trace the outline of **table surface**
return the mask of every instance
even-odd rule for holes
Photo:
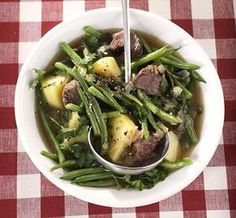
[[[236,32],[235,28],[236,6],[236,0],[131,0],[131,7],[153,12],[171,20],[191,34],[202,46],[209,55],[218,71],[223,86],[226,110],[224,128],[221,140],[212,160],[202,174],[190,185],[182,191],[164,201],[143,207],[119,209],[99,206],[82,201],[66,194],[48,181],[35,167],[24,150],[18,137],[14,117],[14,92],[18,73],[29,51],[46,32],[61,21],[69,19],[88,10],[104,7],[120,6],[120,0],[113,0],[45,1],[35,1],[0,0],[0,107],[0,217],[15,217],[127,217],[194,217],[224,218],[231,217],[236,217],[236,69]]]

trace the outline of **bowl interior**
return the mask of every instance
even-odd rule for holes
[[[58,51],[58,44],[62,41],[71,42],[83,34],[82,28],[86,25],[91,25],[96,28],[100,29],[115,28],[121,28],[123,23],[121,9],[101,9],[92,11],[86,13],[73,20],[59,24],[45,35],[38,43],[26,60],[21,70],[17,83],[15,99],[15,112],[17,125],[20,137],[27,152],[34,163],[43,174],[54,184],[69,194],[86,201],[100,205],[116,207],[130,207],[146,205],[152,203],[162,200],[176,193],[181,190],[193,181],[202,171],[210,160],[218,144],[222,129],[224,114],[224,104],[222,90],[218,76],[211,62],[206,54],[193,38],[179,27],[165,19],[153,14],[137,10],[131,10],[131,27],[155,36],[167,43],[175,47],[183,45],[179,52],[185,59],[201,66],[200,72],[206,80],[208,84],[200,84],[203,94],[204,112],[204,116],[200,140],[199,143],[191,154],[194,163],[191,165],[173,173],[163,182],[158,183],[153,189],[140,192],[132,190],[117,190],[109,188],[100,189],[96,188],[86,188],[73,185],[66,181],[60,180],[61,171],[50,172],[53,163],[40,155],[40,151],[46,148],[43,140],[40,135],[36,121],[34,103],[34,91],[29,87],[29,83],[33,77],[32,68],[45,68]]]

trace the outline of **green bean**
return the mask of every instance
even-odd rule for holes
[[[178,62],[165,57],[161,57],[163,58],[160,58],[160,60],[162,63],[162,64],[174,67],[181,69],[191,70],[195,70],[200,69],[200,66],[195,64],[190,63]]]
[[[97,119],[100,129],[101,137],[102,154],[105,154],[107,152],[108,148],[108,134],[106,122],[104,118],[102,117],[102,113],[100,107],[95,98],[91,98],[91,100],[90,100],[93,106],[93,110]]]
[[[68,161],[64,161],[63,163],[58,164],[53,167],[52,167],[50,171],[53,171],[60,168],[66,168],[77,167],[78,165],[78,164],[77,160],[66,160]]]
[[[57,73],[58,71],[58,70],[55,66],[54,64],[50,66],[46,71],[47,74],[53,73]],[[60,61],[60,62],[67,65],[70,64],[71,64],[71,59],[69,58],[67,58]]]
[[[102,114],[100,110],[100,108],[96,100],[89,95],[88,90],[88,86],[80,74],[79,73],[75,75],[78,80],[85,93],[78,87],[77,88],[81,98],[85,106],[87,114],[93,127],[94,135],[102,137],[102,144],[103,142],[106,147],[107,145],[106,140],[104,137],[106,137],[107,134],[104,132],[101,135],[101,129],[105,132],[105,125],[103,119],[101,118]]]
[[[173,55],[169,55],[168,57],[165,57],[172,61],[177,62],[183,64],[187,64],[194,65],[196,64],[189,63],[185,61],[180,58],[177,57]],[[198,66],[197,64],[196,66]],[[199,67],[200,69],[200,66]]]
[[[129,99],[123,97],[120,93],[116,92],[113,92],[113,95],[114,97],[122,102],[124,106],[131,108],[133,108],[134,105],[133,105],[131,101],[129,101]]]
[[[64,72],[70,75],[79,81],[80,84],[83,89],[83,90],[87,92],[88,86],[78,71],[78,70],[73,69],[64,64],[60,62],[56,62],[55,65],[55,67],[63,72]]]
[[[93,168],[89,168],[74,170],[66,173],[62,176],[59,178],[66,180],[72,180],[80,176],[81,176],[89,174],[94,174],[98,173],[105,172],[105,169],[101,167],[91,167]]]
[[[141,41],[147,53],[149,54],[153,52],[153,49],[148,45],[147,41],[143,38],[141,34],[137,33],[137,34]],[[153,60],[155,64],[159,65],[160,63],[160,61],[156,59],[157,60]]]
[[[147,119],[145,118],[141,120],[141,127],[143,131],[143,133],[144,139],[148,139],[150,134],[149,133],[147,121]]]
[[[174,79],[181,80],[181,77],[173,73],[167,68],[166,69],[167,74],[173,78]]]
[[[179,160],[175,162],[170,162],[166,160],[161,163],[160,166],[168,170],[176,170],[182,168],[191,164],[192,164],[192,160],[191,159],[187,157],[188,158],[185,158],[181,160]]]
[[[191,76],[195,79],[202,82],[206,83],[206,81],[196,70],[192,70],[194,71],[191,71]]]
[[[106,112],[102,114],[103,118],[107,119],[111,118],[120,117],[121,115],[122,114],[118,111],[113,111],[109,112]]]
[[[54,65],[57,69],[70,75],[75,78],[76,78],[76,76],[74,71],[75,70],[71,68],[64,64],[60,62],[56,62]]]
[[[106,124],[106,122],[102,116],[101,110],[99,105],[96,100],[88,91],[88,86],[80,74],[79,73],[75,75],[79,82],[85,93],[84,94],[80,87],[77,87],[78,91],[83,102],[85,106],[87,114],[93,127],[94,135],[99,136],[101,136],[102,150],[103,154],[104,153],[107,151],[108,147],[108,134]]]
[[[168,122],[173,125],[177,124],[178,123],[182,123],[180,122],[182,121],[173,115],[169,114],[162,110],[150,100],[148,96],[143,92],[139,90],[138,91],[138,95],[140,99],[141,100],[142,100],[147,109],[149,109],[155,114],[162,119]]]
[[[95,86],[92,86],[88,88],[88,92],[100,100],[107,104],[111,106],[115,106],[112,104],[111,103]]]
[[[104,179],[102,180],[93,181],[85,182],[77,182],[78,185],[88,187],[105,187],[116,186],[118,185],[116,180],[114,179]]]
[[[56,154],[54,153],[49,152],[44,150],[42,150],[41,152],[41,156],[42,155],[46,157],[51,160],[56,161],[54,162],[58,162],[58,158]]]
[[[195,70],[191,70],[193,71],[190,71],[192,77],[197,80],[202,82],[206,83],[206,80]],[[172,55],[169,55],[168,58],[174,61],[176,61],[182,63],[187,63],[185,62],[179,58],[176,57]]]
[[[123,91],[122,91],[119,93],[128,99],[136,103],[137,105],[142,107],[143,105],[141,101],[133,95],[127,92]]]
[[[170,77],[171,77],[175,84],[181,88],[183,92],[183,94],[182,94],[185,99],[189,99],[192,98],[192,94],[182,83],[178,81],[179,77],[170,72],[170,70],[166,69],[167,72]]]
[[[149,122],[155,130],[160,130],[160,128],[159,128],[157,123],[154,118],[153,115],[149,109],[147,109],[147,118]]]
[[[91,36],[85,39],[86,45],[90,47],[91,48],[97,48],[99,46],[99,42],[98,38],[95,37],[95,36]]]
[[[84,79],[78,71],[75,73],[75,77],[79,82],[83,90],[87,93],[88,87],[88,86]]]
[[[88,91],[88,86],[80,74],[76,74],[77,78],[85,93],[85,95],[87,98],[88,99],[93,111],[96,118],[99,129],[98,128],[99,132],[96,134],[101,136],[102,149],[102,153],[106,153],[106,152],[108,148],[108,135],[106,122],[104,118],[102,117],[102,113],[99,105],[96,100]],[[95,132],[94,130],[94,133],[96,136]],[[83,93],[82,94],[83,96]],[[85,105],[85,102],[84,103]]]
[[[100,173],[97,173],[85,175],[80,176],[76,178],[73,182],[73,183],[82,182],[94,181],[95,180],[109,179],[113,178],[113,176],[111,172],[104,172]]]
[[[133,102],[129,99],[128,98],[124,98],[122,94],[121,96],[121,93],[116,91],[113,91],[107,88],[103,87],[104,90],[105,88],[105,92],[106,91],[115,99],[117,99],[121,101],[124,105],[125,106],[129,107],[133,107],[134,106]],[[127,109],[123,108],[124,109],[124,113],[127,111],[125,110]]]
[[[71,103],[67,103],[69,104],[65,105],[65,108],[69,110],[74,112],[83,113],[84,112],[84,108],[78,105]]]
[[[85,26],[83,29],[86,34],[90,36],[95,36],[96,38],[100,38],[102,35],[102,33],[94,29],[93,27],[89,26]]]
[[[97,122],[97,120],[93,111],[91,107],[91,104],[90,106],[87,98],[85,94],[80,87],[77,87],[77,89],[82,100],[85,106],[86,113],[89,118],[90,121],[93,129],[94,135],[99,136],[100,136],[101,132],[100,131],[99,126]]]
[[[76,66],[80,66],[82,61],[81,57],[65,42],[61,42],[59,45],[62,50],[68,55],[75,64]]]
[[[140,33],[136,33],[141,41],[141,42],[143,45],[147,53],[152,53],[152,49],[148,44],[145,39],[144,39]]]
[[[106,96],[96,87],[98,86],[94,87],[96,86],[91,86],[90,88],[89,86],[88,92],[105,103],[109,105],[115,109],[116,109],[123,113],[124,111],[122,107],[121,107],[115,100],[111,95],[109,98],[107,97],[109,93],[108,92]]]
[[[42,121],[42,124],[48,136],[56,151],[58,156],[59,163],[61,163],[65,161],[65,158],[63,153],[60,148],[60,146],[51,128],[50,127],[48,120],[48,118],[42,106],[42,103],[40,99],[39,98],[39,88],[37,88],[36,91],[38,100],[37,101],[37,110]]]
[[[122,107],[121,107],[117,101],[115,99],[108,91],[103,88],[99,86],[95,86],[108,100],[114,104],[114,108],[118,110],[119,111],[121,112],[119,113],[124,113],[127,111]]]
[[[151,61],[154,60],[160,59],[162,57],[167,56],[177,50],[172,48],[171,47],[170,49],[167,45],[151,53],[146,55],[135,61],[131,63],[131,69],[134,69]]]
[[[193,124],[193,120],[189,117],[187,117],[185,122],[185,126],[190,140],[192,144],[197,144],[198,142],[197,134],[196,134]]]
[[[186,63],[186,62],[182,60],[182,59],[175,56],[171,54],[171,55],[168,56],[169,59],[175,61],[182,63]]]
[[[183,93],[184,94],[182,94],[185,99],[189,99],[192,98],[192,94],[182,83],[177,80],[174,80],[174,81],[176,84],[177,85],[182,89]]]

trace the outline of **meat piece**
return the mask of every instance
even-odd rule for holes
[[[78,104],[80,104],[81,100],[79,94],[77,90],[77,85],[75,80],[71,80],[70,82],[65,85],[62,91],[62,100],[64,104],[65,105],[69,103]]]
[[[115,52],[119,52],[117,53],[124,51],[124,32],[123,30],[118,32],[112,35],[112,40],[109,46],[110,50],[114,51]],[[132,31],[130,35],[131,45],[131,54],[133,58],[135,58],[141,55],[142,55],[143,51],[143,47],[138,36],[133,32]]]
[[[160,73],[158,70],[158,66],[153,64],[152,65],[148,65],[148,66],[140,70],[138,74],[134,77],[133,82],[133,83],[135,87],[143,90],[149,95],[156,95],[160,93],[160,89],[161,81],[162,78]]]
[[[137,158],[139,161],[140,159],[143,160],[149,158],[153,155],[153,153],[157,146],[159,140],[157,136],[158,135],[153,134],[148,140],[142,139],[144,138],[140,139],[140,138],[135,141],[132,146],[132,152],[136,159]]]

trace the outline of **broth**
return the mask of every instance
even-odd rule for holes
[[[202,91],[198,83],[194,83],[191,90],[193,94],[193,97],[191,101],[194,102],[194,105],[203,107]],[[163,47],[166,43],[153,36],[146,33],[140,32],[140,33],[150,46],[154,48],[158,48]],[[203,113],[199,114],[198,113],[196,117],[194,120],[194,127],[196,131],[198,138],[200,138],[203,119]],[[43,129],[40,121],[36,113],[37,120],[39,132],[43,139],[45,143],[45,144],[49,145],[50,143],[48,138],[45,133]],[[66,57],[63,53],[64,52],[60,51],[53,57],[48,66],[49,67],[57,60],[61,60]],[[179,159],[188,156],[192,151],[194,147],[195,146],[191,146],[189,150],[183,149],[183,150],[179,156]],[[79,37],[69,44],[73,47],[78,47],[80,44],[81,38],[85,37],[83,36]],[[109,29],[107,30],[103,30],[104,32],[108,32],[113,33],[119,31],[119,29]],[[186,144],[182,144],[182,147],[186,147]],[[179,55],[178,53],[178,57],[184,59]],[[51,146],[48,146],[50,149],[51,151]]]

